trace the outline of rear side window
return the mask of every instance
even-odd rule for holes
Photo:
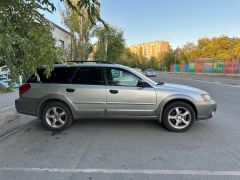
[[[76,67],[56,67],[58,68],[54,68],[54,69],[51,73],[49,77],[46,77],[45,73],[44,75],[44,69],[39,69],[38,72],[40,79],[41,82],[44,83],[55,83],[66,84],[70,83],[73,77],[73,76],[77,69]],[[37,78],[34,76],[33,76],[26,82],[33,83],[37,82]]]
[[[101,68],[93,67],[83,67],[79,68],[72,82],[74,84],[78,84],[95,85],[104,85],[104,81],[102,73],[102,69]]]

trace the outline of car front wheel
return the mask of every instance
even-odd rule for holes
[[[166,107],[163,113],[163,125],[169,130],[175,132],[182,132],[187,130],[191,127],[194,122],[196,118],[195,112],[192,106],[184,102],[173,102]]]

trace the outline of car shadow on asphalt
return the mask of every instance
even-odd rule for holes
[[[163,125],[156,120],[142,119],[141,120],[137,119],[83,119],[75,120],[72,124],[67,130],[61,131],[53,131],[47,130],[43,124],[38,120],[36,119],[34,122],[25,127],[24,130],[26,132],[31,132],[35,130],[37,131],[41,131],[45,132],[54,136],[54,135],[63,134],[63,135],[70,134],[75,131],[86,131],[89,129],[100,128],[105,130],[103,131],[123,131],[125,130],[137,132],[156,132],[162,134],[192,134],[197,134],[205,130],[208,125],[209,122],[205,121],[199,121],[195,123],[194,124],[188,131],[181,133],[176,133],[168,131]],[[207,129],[209,130],[212,126],[211,126]]]

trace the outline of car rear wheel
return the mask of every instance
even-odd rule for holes
[[[42,112],[42,119],[43,123],[49,130],[56,131],[61,131],[67,129],[72,123],[72,115],[70,110],[65,104],[60,102],[54,101],[55,102],[50,102],[45,105]]]
[[[196,118],[195,112],[192,106],[184,102],[173,102],[166,107],[163,113],[163,125],[169,130],[175,132],[182,132],[187,130],[191,127],[194,122]]]

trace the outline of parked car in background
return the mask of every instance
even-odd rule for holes
[[[180,132],[189,129],[196,120],[208,119],[212,117],[216,110],[216,103],[211,98],[208,93],[199,89],[186,86],[162,83],[158,83],[148,78],[142,74],[128,67],[116,64],[112,64],[104,62],[89,63],[76,63],[71,66],[64,64],[55,65],[54,69],[49,78],[44,75],[44,69],[39,69],[40,82],[35,75],[28,79],[19,89],[20,98],[15,101],[15,106],[18,112],[38,117],[48,129],[55,131],[63,130],[69,127],[75,119],[99,118],[122,119],[156,119],[171,131]]]
[[[146,69],[145,71],[145,75],[148,77],[156,77],[156,71],[153,69]]]

